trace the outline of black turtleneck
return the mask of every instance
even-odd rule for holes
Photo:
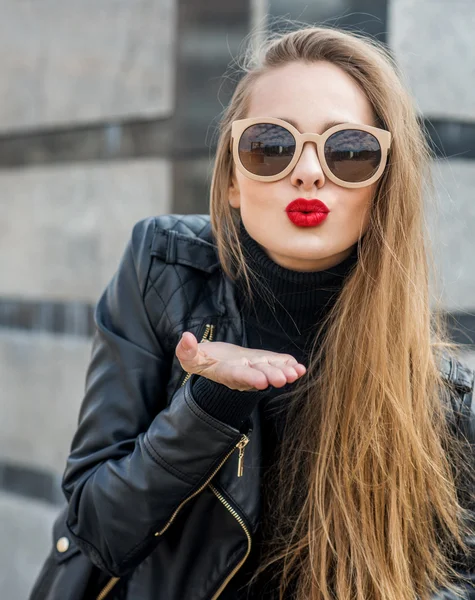
[[[315,337],[316,329],[324,316],[334,303],[346,277],[358,259],[356,244],[347,258],[330,269],[312,272],[300,272],[281,267],[268,257],[264,250],[248,233],[241,221],[240,238],[246,261],[257,276],[257,282],[252,283],[256,300],[251,306],[243,280],[236,280],[236,287],[239,305],[243,313],[249,347],[289,354],[308,367],[308,355]],[[232,584],[240,600],[273,600],[278,597],[272,578],[272,569],[264,571],[252,587],[247,584],[257,568],[265,544],[272,535],[272,521],[268,512],[273,500],[267,495],[268,477],[272,480],[272,466],[275,462],[285,420],[285,401],[279,402],[284,393],[291,392],[293,384],[288,384],[280,388],[269,387],[262,391],[237,391],[202,377],[192,378],[192,389],[195,400],[203,409],[217,419],[239,429],[258,403],[261,417],[262,454],[261,459],[261,517],[258,529],[254,532],[251,552],[244,566],[233,579]]]
[[[306,366],[316,329],[322,318],[334,303],[346,276],[357,261],[357,244],[353,248],[351,254],[337,265],[326,270],[305,272],[283,268],[268,257],[264,250],[249,234],[241,221],[240,238],[246,262],[256,274],[258,283],[253,284],[256,300],[252,305],[247,301],[248,295],[242,280],[236,280],[238,301],[243,313],[249,347],[290,354]],[[260,399],[265,400],[290,390],[293,384],[278,388],[269,387],[262,391],[237,391],[202,377],[193,378],[193,397],[202,408],[217,419],[230,425],[239,428],[253,410]]]

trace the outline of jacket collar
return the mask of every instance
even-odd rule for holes
[[[183,233],[178,232],[172,229],[160,229],[156,231],[152,241],[151,254],[159,257],[164,260],[167,264],[181,264],[193,267],[206,272],[211,273],[220,268],[220,264],[216,245],[212,241],[211,233],[206,231],[204,237],[192,237]]]

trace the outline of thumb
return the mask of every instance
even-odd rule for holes
[[[176,350],[176,354],[180,362],[188,362],[192,361],[198,353],[198,344],[195,336],[190,332],[184,332],[177,346]]]

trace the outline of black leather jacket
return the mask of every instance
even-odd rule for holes
[[[183,330],[192,331],[200,341],[205,338],[247,346],[245,329],[237,306],[233,283],[223,274],[213,242],[208,215],[166,215],[137,222],[116,274],[99,301],[95,314],[97,326],[87,378],[86,392],[63,480],[63,490],[70,504],[66,523],[57,524],[58,536],[62,530],[71,542],[63,560],[81,548],[91,561],[106,573],[110,583],[102,597],[113,598],[119,589],[127,600],[221,600],[236,598],[232,579],[247,558],[259,517],[260,425],[257,409],[240,432],[204,413],[193,399],[189,377],[184,373],[174,352]],[[462,364],[447,360],[440,367],[456,387],[460,427],[475,440],[475,416],[471,407],[474,374]],[[243,476],[237,477],[239,460],[243,465]]]

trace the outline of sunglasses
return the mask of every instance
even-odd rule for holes
[[[370,185],[380,178],[386,165],[391,141],[391,133],[386,130],[367,125],[347,123],[334,125],[321,134],[300,132],[292,125],[281,119],[271,117],[236,120],[232,123],[230,150],[237,168],[246,176],[257,181],[270,182],[277,181],[291,172],[299,160],[305,142],[314,142],[322,169],[327,177],[336,184],[349,188],[358,188]]]

